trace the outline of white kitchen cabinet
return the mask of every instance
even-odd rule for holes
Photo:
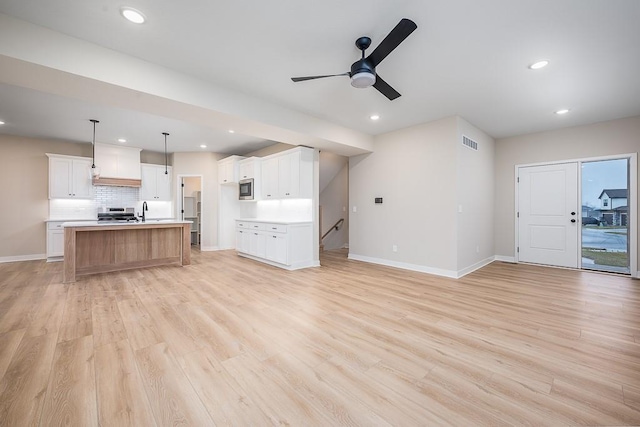
[[[57,257],[62,257],[64,254],[64,230],[62,226],[63,221],[58,222],[47,222],[47,234],[46,236],[47,250],[46,254],[48,259],[54,259]]]
[[[260,179],[261,165],[261,159],[257,157],[249,157],[238,162],[239,172],[239,180],[246,179]]]
[[[272,233],[267,233],[266,238],[266,252],[265,257],[269,260],[277,263],[284,264],[288,264],[288,254],[287,247],[288,241],[286,233],[279,233],[276,232]]]
[[[278,158],[274,157],[262,161],[261,179],[262,191],[262,199],[280,199],[278,185],[279,185],[278,168]]]
[[[235,155],[223,159],[218,161],[218,173],[219,183],[222,184],[237,183],[239,179],[239,161],[245,158],[244,157]]]
[[[140,148],[129,147],[96,143],[95,146],[95,157],[96,165],[100,171],[100,178],[108,178],[133,179],[137,180],[141,179],[140,156]]]
[[[49,199],[89,199],[93,198],[93,189],[91,181],[91,167],[92,163],[91,159],[78,157],[66,156],[47,154],[49,158]]]
[[[270,264],[279,267],[291,270],[309,267],[318,265],[313,260],[313,237],[312,232],[313,228],[311,222],[295,223],[275,223],[256,220],[245,221],[237,220],[236,225],[236,249],[239,255]]]
[[[251,232],[250,230],[242,229],[238,228],[236,231],[236,248],[238,252],[249,253],[249,236]]]
[[[262,163],[262,194],[264,199],[309,198],[313,197],[314,150],[306,147],[298,147],[293,149],[288,150],[263,158]]]
[[[293,151],[295,152],[288,153],[278,158],[278,171],[279,193],[281,198],[296,198],[300,197],[300,181],[301,183],[300,177],[301,155],[300,151]]]
[[[251,231],[249,235],[249,254],[250,254],[259,258],[266,258],[266,236],[264,232],[258,231]]]
[[[167,168],[167,174],[165,174],[165,165],[141,164],[141,173],[142,181],[140,191],[140,200],[147,201],[171,201],[171,167]]]

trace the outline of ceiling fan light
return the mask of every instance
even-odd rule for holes
[[[351,86],[358,88],[366,88],[371,86],[375,84],[376,80],[376,75],[369,72],[359,72],[351,76]]]

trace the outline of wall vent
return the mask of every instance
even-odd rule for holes
[[[462,144],[476,151],[478,150],[478,143],[475,141],[463,135],[462,138]]]

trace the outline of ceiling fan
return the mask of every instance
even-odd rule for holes
[[[349,76],[351,79],[351,85],[357,88],[364,88],[372,86],[389,99],[393,100],[401,96],[401,95],[380,77],[375,70],[376,66],[381,62],[409,36],[417,27],[415,23],[409,19],[403,18],[368,57],[365,58],[365,50],[371,45],[371,39],[365,36],[358,38],[355,43],[362,53],[361,59],[353,63],[349,72],[338,74],[301,77],[293,77],[292,81],[297,82],[322,78],[338,76]]]

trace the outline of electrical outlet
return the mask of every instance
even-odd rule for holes
[[[392,247],[392,251],[395,252],[399,251],[398,250],[398,249],[397,245],[393,245]]]
[[[353,206],[352,210],[354,213],[357,212],[357,207],[355,206]]]
[[[479,253],[480,251],[480,249],[478,245],[476,248],[476,253]]]

